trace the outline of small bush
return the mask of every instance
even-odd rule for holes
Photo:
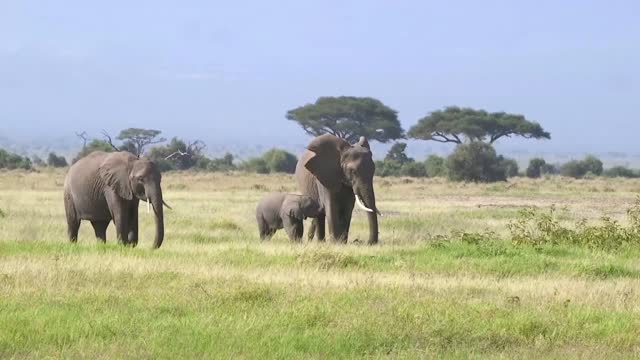
[[[7,150],[0,149],[0,169],[4,168],[5,169],[23,169],[27,170],[32,168],[31,160],[27,157],[24,157],[17,154],[6,151]]]
[[[582,178],[587,173],[587,169],[585,165],[582,161],[576,160],[572,160],[562,165],[560,171],[562,175],[575,178]]]
[[[43,167],[47,165],[42,158],[41,159],[38,155],[34,155],[31,160],[32,160],[33,165],[34,165],[37,167]]]
[[[246,171],[261,174],[268,174],[270,170],[265,160],[260,157],[255,158],[251,158],[242,164],[242,169]]]
[[[422,163],[413,161],[411,162],[407,162],[402,165],[400,169],[401,176],[418,177],[426,177],[427,173],[425,165]]]
[[[443,177],[447,176],[446,160],[442,157],[433,154],[429,155],[425,161],[425,166],[426,172],[428,177]]]
[[[573,160],[568,162],[561,166],[560,172],[564,176],[576,178],[581,178],[585,177],[589,172],[591,177],[598,176],[602,174],[603,170],[603,164],[599,159],[591,155],[589,155],[582,160]]]
[[[506,180],[506,169],[501,163],[505,158],[498,157],[494,149],[491,145],[481,142],[470,142],[472,143],[458,145],[453,153],[447,159],[447,166],[449,178],[454,181],[463,181],[486,182],[502,181]]]
[[[542,166],[542,174],[547,175],[555,175],[560,173],[560,170],[558,166],[556,165],[547,163]]]
[[[51,167],[56,167],[56,168],[60,167],[64,167],[68,166],[66,159],[62,156],[57,156],[54,152],[50,152],[47,159],[47,165]]]
[[[608,169],[603,172],[604,177],[613,177],[634,178],[638,177],[638,174],[631,169],[628,168],[623,166],[615,166],[613,167]]]
[[[615,250],[626,244],[640,245],[640,196],[627,211],[630,227],[624,227],[614,220],[606,216],[602,217],[599,224],[589,225],[585,219],[578,221],[572,229],[562,226],[558,219],[557,210],[553,205],[549,212],[541,212],[531,207],[520,211],[518,219],[507,225],[511,235],[511,241],[515,244],[523,244],[537,246],[549,244],[553,245],[560,244],[570,244],[605,250]]]
[[[399,162],[395,161],[376,161],[375,163],[376,169],[375,174],[382,177],[395,176],[400,176],[402,166]]]
[[[530,159],[529,164],[525,172],[525,175],[530,178],[538,178],[542,175],[543,171],[543,166],[547,164],[546,163],[544,159],[540,158],[534,158]]]
[[[506,177],[514,177],[519,175],[519,167],[517,163],[514,159],[506,158],[502,156],[498,156],[499,160],[499,166],[505,170],[505,173]]]
[[[596,176],[600,176],[602,174],[603,170],[603,164],[601,160],[596,157],[592,155],[588,155],[582,161],[586,170]]]
[[[263,154],[262,158],[265,162],[269,170],[269,172],[274,173],[280,172],[281,173],[294,173],[296,168],[297,162],[297,157],[294,155],[284,150],[273,148]]]
[[[214,159],[205,158],[199,159],[199,163],[196,164],[196,167],[210,171],[218,172],[231,171],[236,169],[236,166],[234,164],[234,156],[230,153],[226,153],[220,158],[212,158]]]

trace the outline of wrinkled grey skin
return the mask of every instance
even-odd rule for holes
[[[127,152],[108,153],[96,151],[81,159],[71,166],[65,179],[64,192],[64,202],[70,241],[76,242],[81,220],[89,220],[93,226],[97,239],[106,242],[106,229],[112,219],[116,227],[117,238],[120,243],[136,246],[138,241],[138,206],[140,200],[150,202],[155,219],[156,229],[154,248],[159,248],[162,244],[164,237],[163,204],[164,204],[161,187],[161,174],[154,163],[145,159],[140,159]]]
[[[259,233],[261,240],[267,240],[271,238],[278,229],[284,228],[290,240],[299,242],[303,235],[303,220],[309,217],[313,218],[317,216],[321,210],[318,203],[309,197],[295,194],[275,193],[271,193],[263,198],[258,204],[256,210],[256,218],[258,225]]]
[[[367,138],[361,137],[358,143],[351,145],[344,140],[332,135],[326,134],[313,139],[299,159],[296,169],[295,176],[301,193],[310,197],[319,203],[323,211],[314,221],[309,231],[309,240],[314,237],[314,228],[320,241],[324,241],[325,235],[325,219],[328,226],[330,236],[334,241],[347,243],[350,224],[356,196],[357,194],[365,206],[373,211],[367,213],[369,225],[369,244],[376,244],[378,240],[378,224],[376,203],[373,185],[373,179],[375,168]]]

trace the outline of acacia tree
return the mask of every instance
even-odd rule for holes
[[[135,155],[139,157],[144,153],[145,148],[149,145],[161,143],[167,140],[159,136],[162,131],[151,129],[129,128],[121,131],[117,137],[117,139],[123,141],[123,145],[120,149],[131,152]]]
[[[319,97],[315,103],[302,106],[288,111],[286,115],[287,119],[298,123],[308,135],[317,136],[328,133],[344,139],[351,143],[356,143],[361,135],[370,140],[376,140],[383,143],[404,137],[404,132],[397,117],[397,112],[376,99],[368,97],[361,97],[341,96],[339,97]]]
[[[523,115],[500,112],[490,113],[484,110],[478,110],[470,108],[463,108],[452,106],[444,109],[435,111],[419,120],[408,132],[409,137],[416,139],[462,144],[465,138],[471,141],[481,141],[492,144],[499,139],[505,137],[518,136],[529,139],[550,139],[550,134],[543,129],[538,123],[527,120]]]
[[[390,149],[386,155],[383,161],[395,161],[402,165],[403,164],[409,162],[413,162],[414,160],[406,155],[406,150],[407,144],[403,142],[396,142]]]

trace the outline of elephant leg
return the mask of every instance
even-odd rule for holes
[[[277,230],[275,229],[268,228],[263,231],[261,231],[260,235],[260,239],[264,241],[266,240],[270,240],[273,236]]]
[[[77,240],[80,224],[80,220],[78,220],[74,213],[73,215],[67,215],[68,235],[70,241],[75,243]]]
[[[339,192],[331,194],[327,215],[329,230],[333,240],[337,242],[346,243],[348,239],[348,235],[350,224],[351,216],[355,201],[355,197],[352,190],[347,187],[343,187]]]
[[[307,235],[308,241],[313,241],[317,226],[317,220],[315,217],[313,220],[312,218],[311,224],[308,230],[308,234]]]
[[[343,211],[340,218],[343,220],[344,232],[344,242],[346,243],[348,238],[353,211],[355,204],[355,195],[345,197],[345,202],[342,208]]]
[[[127,237],[128,243],[134,247],[136,247],[138,243],[139,229],[139,201],[134,199],[132,206],[130,210],[129,227],[129,231]]]
[[[299,219],[291,218],[284,218],[283,221],[283,226],[288,236],[291,241],[300,242],[302,238],[304,229],[303,226],[303,221]]]
[[[70,194],[65,191],[64,198],[65,212],[67,221],[68,229],[68,237],[71,242],[77,242],[78,233],[80,225],[80,220],[76,214],[75,207],[71,198]]]
[[[314,223],[316,226],[315,230],[317,235],[318,241],[323,242],[325,241],[325,223],[326,215],[324,214],[320,214],[315,220],[314,218]],[[313,228],[313,223],[312,226]]]
[[[126,244],[128,240],[129,226],[128,221],[129,219],[128,212],[120,206],[120,208],[113,209],[113,218],[116,229],[118,243],[122,244]]]
[[[275,232],[271,230],[265,220],[260,216],[258,216],[257,219],[259,234],[261,240],[268,240],[272,237]]]
[[[92,226],[93,226],[96,238],[102,242],[103,243],[107,242],[106,241],[106,231],[108,227],[110,221],[91,221]]]

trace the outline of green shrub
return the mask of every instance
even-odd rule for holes
[[[63,156],[59,156],[54,153],[55,152],[50,152],[47,159],[47,165],[51,167],[64,167],[68,166],[68,164],[66,160]]]
[[[202,160],[205,158],[204,154],[201,152],[205,145],[201,142],[197,141],[188,144],[183,140],[176,137],[173,137],[168,144],[154,147],[148,152],[148,158],[150,159],[160,167],[161,171],[172,170],[185,170],[193,168]],[[128,151],[137,151],[131,148],[130,147]]]
[[[282,173],[294,173],[296,168],[297,162],[296,156],[284,150],[273,148],[264,153],[262,157],[271,173],[281,172]]]
[[[582,178],[588,171],[585,165],[582,161],[576,160],[572,160],[562,165],[560,170],[562,175],[575,178]]]
[[[592,155],[587,155],[582,161],[587,171],[597,176],[601,175],[603,171],[603,164],[601,160],[596,157]]]
[[[31,169],[32,166],[31,161],[28,157],[24,157],[14,153],[9,152],[3,149],[0,149],[0,169],[4,168],[7,169],[27,169],[25,170]]]
[[[375,173],[378,176],[384,177],[393,176],[400,176],[402,166],[399,162],[395,161],[375,161],[376,170]]]
[[[517,163],[514,159],[506,158],[501,155],[499,157],[498,155],[499,162],[499,166],[504,169],[506,177],[514,177],[519,175],[519,167]]]
[[[242,170],[249,172],[257,173],[262,174],[268,174],[270,170],[268,165],[265,160],[261,157],[254,157],[256,158],[251,158],[242,164]]]
[[[541,170],[543,175],[553,175],[561,173],[557,165],[547,163],[542,166]]]
[[[426,172],[428,177],[442,177],[447,176],[446,160],[442,157],[433,154],[429,155],[425,161],[425,166]]]
[[[376,161],[376,175],[383,177],[390,176],[427,177],[427,174],[425,164],[416,162],[415,160],[407,156],[405,152],[407,144],[406,143],[398,142],[393,145],[388,152],[383,161]]]
[[[502,181],[506,180],[506,168],[501,164],[502,158],[497,156],[495,150],[491,145],[481,142],[470,142],[472,143],[458,145],[454,151],[447,159],[447,168],[449,178],[454,181],[463,181],[486,182]]]
[[[402,165],[400,169],[400,173],[402,176],[415,177],[426,177],[427,173],[426,168],[424,164],[419,162],[411,161],[412,162],[407,162]]]
[[[196,166],[196,167],[216,172],[231,171],[236,169],[236,166],[234,164],[234,156],[230,153],[225,153],[222,158],[217,158],[209,159],[207,158],[199,159],[200,162]]]
[[[545,160],[541,158],[534,158],[530,159],[529,164],[525,172],[525,175],[530,178],[538,178],[542,175],[543,171],[543,166],[547,165],[546,164]]]
[[[31,160],[32,160],[33,165],[37,167],[43,167],[47,165],[42,158],[41,158],[37,155],[33,155]]]
[[[603,171],[603,163],[599,159],[592,155],[588,155],[582,160],[573,160],[568,162],[561,166],[560,171],[562,175],[575,178],[581,178],[586,177],[587,173],[591,173],[590,177],[602,175]]]
[[[627,211],[627,215],[630,226],[624,227],[614,220],[606,216],[602,217],[600,223],[591,225],[584,219],[577,222],[573,228],[564,227],[559,222],[555,206],[551,207],[549,212],[542,212],[533,208],[529,208],[521,210],[517,219],[507,224],[511,235],[511,241],[515,244],[521,244],[537,246],[543,245],[570,244],[605,250],[615,250],[626,244],[640,245],[640,196]]]
[[[603,172],[603,175],[607,177],[615,177],[634,178],[638,177],[638,174],[631,169],[628,168],[623,166],[614,166],[614,167],[607,169]]]

